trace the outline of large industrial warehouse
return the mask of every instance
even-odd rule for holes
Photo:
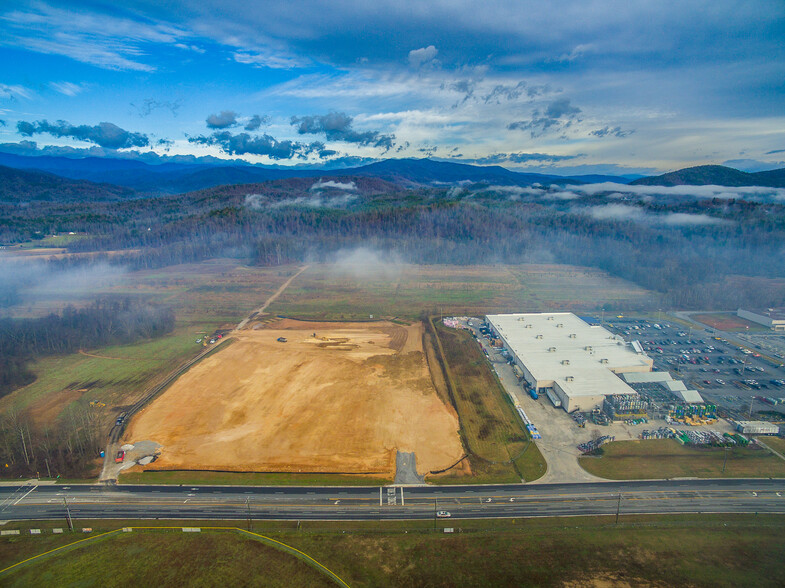
[[[634,372],[650,372],[654,363],[636,343],[628,343],[599,326],[591,326],[571,313],[488,314],[487,321],[509,351],[530,386],[538,391],[549,392],[561,401],[561,405],[568,413],[575,410],[588,411],[603,403],[606,395],[638,394],[615,374]]]

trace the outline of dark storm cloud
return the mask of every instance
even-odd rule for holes
[[[135,147],[144,147],[149,145],[150,141],[147,135],[140,133],[135,133],[125,130],[110,122],[102,122],[95,126],[83,125],[74,126],[67,122],[60,120],[53,124],[45,120],[30,123],[25,121],[17,122],[17,131],[24,136],[45,133],[58,137],[67,137],[96,144],[102,147],[113,149],[125,149]]]
[[[269,124],[270,120],[269,116],[262,116],[255,114],[248,120],[244,126],[244,129],[248,131],[255,131],[259,129],[263,124]]]
[[[293,116],[290,121],[292,125],[296,126],[298,134],[324,134],[327,140],[340,141],[362,145],[369,145],[383,148],[387,150],[393,147],[394,135],[384,135],[377,131],[358,131],[352,128],[353,118],[341,112],[331,112],[325,115],[319,115],[298,117]]]
[[[270,135],[252,136],[247,133],[232,134],[228,131],[220,131],[208,136],[189,137],[189,143],[218,146],[224,153],[235,155],[243,155],[248,154],[265,156],[278,160],[291,159],[297,157],[303,158],[312,153],[324,157],[334,154],[335,151],[327,149],[323,143],[315,142],[307,144],[285,140],[280,141]]]
[[[613,136],[621,138],[628,136],[634,132],[634,130],[622,130],[622,128],[618,126],[614,127],[605,126],[605,127],[590,132],[589,134],[593,136],[600,137]]]
[[[532,114],[532,119],[527,121],[518,121],[508,124],[507,128],[510,130],[529,130],[532,138],[537,137],[552,131],[559,131],[569,127],[581,111],[581,109],[570,104],[570,100],[566,98],[560,98],[549,103],[543,112],[539,109],[535,109]]]
[[[211,129],[225,129],[237,126],[237,113],[233,111],[227,110],[228,111],[223,111],[219,114],[212,114],[207,117],[206,122],[207,127]]]

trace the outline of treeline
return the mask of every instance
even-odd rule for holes
[[[100,413],[87,406],[74,404],[69,407],[57,422],[41,427],[34,426],[27,417],[12,408],[0,415],[0,468],[2,477],[69,477],[80,478],[96,476],[97,462],[106,437],[100,418]]]
[[[83,348],[92,348],[112,344],[130,343],[142,339],[158,337],[169,332],[174,328],[175,316],[171,309],[138,302],[128,298],[120,299],[100,299],[83,308],[66,307],[60,314],[54,313],[42,318],[0,318],[0,396],[34,380],[34,375],[29,368],[29,362],[41,356],[73,352]]]

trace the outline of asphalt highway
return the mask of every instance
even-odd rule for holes
[[[159,486],[105,485],[39,486],[0,486],[0,520],[32,520],[65,518],[67,507],[73,519],[201,519],[357,520],[433,519],[438,511],[448,511],[451,519],[600,515],[629,514],[704,513],[785,513],[785,480],[778,479],[734,480],[679,480],[537,485],[448,486],[328,487]]]

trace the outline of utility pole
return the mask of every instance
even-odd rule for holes
[[[67,499],[65,496],[63,499],[66,510],[67,516],[67,521],[70,531],[73,532],[74,530],[73,524],[70,512],[70,510],[67,503]]]
[[[433,525],[434,529],[434,533],[436,530],[437,514],[438,504],[438,496],[435,496],[434,509],[434,517],[433,519],[434,521]]]
[[[246,496],[246,502],[248,517],[248,530],[250,533],[251,529],[251,518],[250,501],[250,497]],[[299,527],[299,520],[298,522],[298,529]]]
[[[754,397],[751,397],[750,401],[749,416],[749,420],[753,420],[751,418],[753,405],[754,401]]]
[[[48,462],[48,458],[45,458],[46,467],[47,467],[48,478],[51,478],[51,473],[50,468]]]
[[[615,523],[618,524],[619,520],[620,511],[620,507],[622,495],[619,491],[617,506],[616,519]]]
[[[724,459],[723,463],[722,472],[724,474],[726,466],[727,459],[728,447],[725,447],[724,454]]]

